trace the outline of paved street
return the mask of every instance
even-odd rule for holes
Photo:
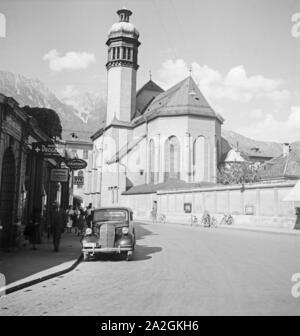
[[[172,225],[137,224],[138,241],[134,259],[129,262],[115,258],[104,258],[98,261],[83,262],[72,272],[0,298],[0,315],[185,315],[218,315],[223,314],[254,315],[300,314],[300,298],[293,298],[291,294],[292,274],[300,272],[300,237],[296,236],[233,230],[195,228]]]

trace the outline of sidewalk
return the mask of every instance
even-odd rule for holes
[[[237,230],[252,231],[265,233],[278,234],[298,235],[300,238],[300,229],[290,229],[280,228],[268,227],[252,226],[239,224],[237,225],[218,225],[218,229],[233,230]],[[186,223],[172,222],[168,222],[168,220],[165,224],[158,222],[157,223],[157,224],[166,225],[179,225],[188,227],[192,227],[199,228],[203,226],[199,225],[191,225]],[[152,220],[142,219],[137,219],[134,221],[143,223],[152,224],[153,222]]]
[[[19,251],[6,252],[0,251],[0,273],[4,274],[6,282],[6,292],[7,294],[14,291],[66,272],[70,270],[76,266],[81,255],[81,250],[80,237],[76,236],[72,233],[64,233],[61,239],[59,252],[53,252],[53,245],[51,239],[48,243],[46,240],[41,244],[36,245],[38,250],[31,250],[29,243]]]

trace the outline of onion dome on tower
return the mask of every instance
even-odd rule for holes
[[[128,21],[132,13],[129,9],[124,8],[117,11],[117,13],[119,16],[119,22],[114,23],[108,32],[108,39],[106,43],[108,47],[108,60],[106,65],[107,69],[113,66],[127,66],[135,68],[133,69],[138,69],[137,59],[138,47],[141,44],[138,40],[139,36],[139,32],[131,22]]]

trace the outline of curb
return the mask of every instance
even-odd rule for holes
[[[35,279],[10,287],[5,290],[5,295],[7,295],[19,290],[26,288],[49,279],[53,278],[71,271],[77,267],[77,266],[81,261],[83,256],[82,252],[72,265],[66,268],[61,270]]]
[[[264,229],[255,228],[243,227],[239,227],[233,226],[229,227],[225,226],[218,226],[218,229],[233,230],[245,231],[256,232],[264,233],[269,234],[285,235],[300,236],[300,230],[294,230],[296,229],[289,231],[275,231]]]

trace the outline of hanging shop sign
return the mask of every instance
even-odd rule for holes
[[[36,143],[32,143],[32,150],[37,154],[47,158],[54,158],[59,157],[61,156],[59,152],[58,152],[55,144],[48,142],[34,142]]]
[[[52,168],[50,172],[50,181],[53,182],[68,182],[69,170],[66,168]]]
[[[87,167],[87,162],[84,160],[76,158],[72,159],[70,159],[66,161],[66,164],[70,169],[75,170],[83,169]]]
[[[84,177],[82,176],[74,176],[74,185],[83,185],[84,183]]]

